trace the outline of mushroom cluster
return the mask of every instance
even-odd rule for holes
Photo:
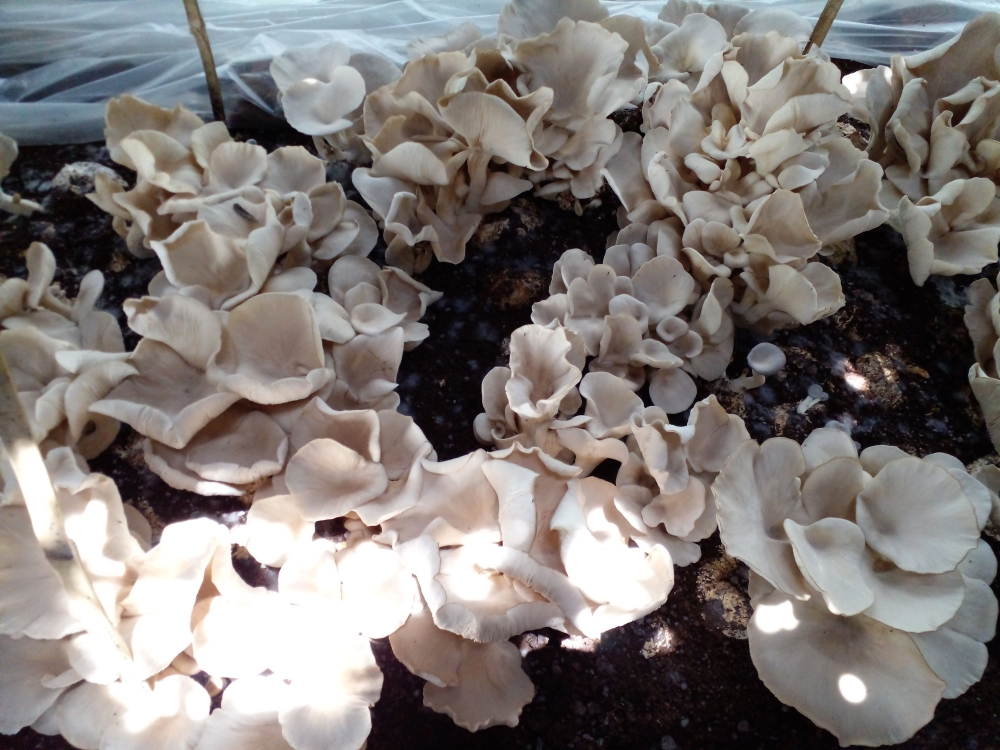
[[[310,268],[298,267],[260,282],[245,272],[243,257],[210,256],[205,243],[196,254],[179,254],[172,279],[201,282],[178,288],[164,271],[150,283],[150,296],[124,302],[129,327],[144,338],[126,360],[133,372],[89,407],[92,412],[124,421],[146,437],[144,452],[147,465],[173,487],[210,495],[241,495],[284,469],[293,433],[304,410],[316,396],[335,410],[395,409],[399,402],[395,380],[404,349],[418,345],[429,333],[418,318],[441,296],[397,269],[381,269],[365,257],[345,256],[332,263],[328,275],[329,296],[314,291],[318,277]]]
[[[103,290],[104,278],[100,270],[92,270],[81,279],[76,299],[69,299],[59,285],[52,283],[56,270],[56,258],[46,245],[34,242],[26,252],[29,279],[8,278],[0,286],[0,349],[10,368],[14,383],[26,412],[35,442],[52,446],[72,446],[86,458],[96,457],[115,440],[120,426],[116,419],[90,412],[90,406],[136,370],[128,363],[122,335],[117,322],[111,314],[94,308]]]
[[[503,209],[512,198],[534,187],[541,196],[571,190],[576,199],[592,197],[603,182],[601,171],[622,144],[622,130],[608,116],[639,97],[646,82],[640,50],[645,44],[643,23],[637,18],[613,18],[597,0],[579,0],[539,3],[516,1],[503,8],[495,37],[484,39],[471,23],[443,37],[414,40],[410,46],[411,58],[400,75],[391,76],[389,61],[355,60],[342,45],[331,44],[313,50],[309,60],[299,51],[277,58],[271,68],[291,123],[303,132],[323,136],[344,153],[344,140],[360,136],[372,159],[372,167],[354,171],[353,182],[384,223],[388,262],[410,272],[425,269],[433,254],[441,261],[456,263],[464,258],[466,244],[485,214]],[[373,91],[377,80],[391,80]],[[355,115],[364,97],[361,120]]]
[[[734,323],[762,332],[828,317],[845,303],[839,277],[814,256],[886,220],[882,199],[896,205],[915,277],[976,270],[996,256],[999,15],[987,14],[946,45],[861,77],[874,132],[871,161],[840,134],[835,121],[851,107],[851,95],[824,54],[799,52],[809,28],[788,12],[670,0],[654,23],[610,14],[597,0],[511,0],[488,39],[471,22],[442,37],[414,39],[403,71],[378,55],[353,55],[340,43],[289,49],[270,66],[288,122],[313,137],[322,157],[372,162],[353,173],[354,184],[384,223],[387,267],[368,261],[379,228],[305,149],[236,142],[222,125],[125,96],[108,103],[106,130],[111,158],[139,174],[133,190],[98,175],[91,200],[108,212],[133,253],[162,263],[144,298],[125,301],[126,322],[141,340],[129,354],[113,316],[94,309],[104,282],[98,270],[85,276],[73,301],[54,283],[55,257],[40,243],[27,250],[29,277],[0,283],[0,341],[84,575],[125,654],[91,626],[34,534],[28,483],[4,462],[0,515],[0,733],[32,727],[86,749],[364,748],[383,681],[368,640],[387,637],[398,660],[425,681],[424,704],[471,731],[516,723],[535,693],[512,637],[543,627],[591,639],[660,608],[674,585],[673,565],[692,564],[717,526],[728,551],[751,567],[750,653],[767,688],[847,743],[875,745],[905,740],[930,720],[939,699],[957,697],[981,678],[997,617],[996,558],[979,536],[991,513],[1000,519],[1000,470],[970,474],[950,455],[915,458],[887,445],[859,450],[842,429],[817,429],[801,444],[779,437],[758,445],[713,396],[697,403],[695,381],[723,377],[734,349]],[[526,191],[591,198],[606,178],[624,205],[602,262],[575,248],[556,261],[548,294],[510,339],[510,364],[487,373],[474,435],[486,449],[442,462],[413,419],[400,413],[395,381],[401,357],[429,335],[420,318],[441,295],[412,278],[432,257],[457,264],[482,217]],[[232,528],[205,518],[172,523],[159,533],[85,462],[111,444],[122,420],[143,435],[147,466],[175,489],[245,497],[251,508]],[[969,376],[1000,447],[1000,293],[984,280],[972,285],[966,318],[978,359]],[[747,357],[754,374],[730,381],[733,389],[756,387],[785,364],[780,348],[761,343]],[[274,589],[247,585],[233,566],[233,548],[279,570]],[[623,133],[610,114],[641,105],[642,133]],[[591,475],[607,459],[620,465],[614,483]],[[0,178],[17,152],[0,135]],[[814,385],[799,411],[826,396]],[[0,207],[34,208],[0,194]],[[685,426],[669,420],[690,409]]]
[[[672,3],[661,14],[677,26],[658,44],[671,53],[644,94],[642,134],[626,134],[623,145],[604,172],[624,205],[623,221],[657,253],[679,259],[707,293],[714,278],[732,282],[731,309],[738,323],[766,332],[781,326],[809,323],[836,312],[844,301],[837,273],[812,258],[830,245],[882,224],[889,214],[878,201],[882,170],[839,132],[836,119],[850,109],[850,95],[836,67],[815,51],[804,57],[795,38],[784,34],[786,17],[757,11],[739,17],[736,8],[720,21],[686,3]]]
[[[567,250],[554,266],[549,298],[533,305],[532,320],[538,325],[563,328],[578,342],[583,355],[590,357],[589,372],[605,372],[621,379],[629,390],[637,391],[648,381],[652,403],[670,415],[688,410],[694,401],[697,389],[692,374],[712,381],[724,375],[734,348],[734,324],[730,309],[734,288],[729,278],[713,278],[706,293],[678,258],[658,254],[644,241],[649,238],[644,225],[631,225],[620,232],[600,265],[580,249]]]
[[[30,216],[36,211],[44,210],[40,204],[23,198],[18,194],[8,195],[0,187],[0,210],[17,215]],[[0,180],[7,176],[13,163],[18,155],[18,145],[13,139],[0,132]]]
[[[69,534],[106,615],[127,645],[132,659],[121,660],[98,634],[87,630],[35,539],[19,487],[7,485],[0,507],[0,733],[15,733],[27,725],[45,734],[62,734],[73,746],[84,749],[217,748],[259,746],[313,750],[330,747],[361,748],[371,727],[369,708],[378,698],[383,680],[368,643],[325,579],[313,576],[314,570],[287,571],[277,592],[247,586],[233,569],[228,529],[206,518],[170,524],[152,547],[150,525],[138,511],[123,504],[112,480],[92,472],[66,447],[49,450],[46,463]],[[219,708],[210,715],[210,696],[221,691],[225,678],[232,679]],[[205,687],[191,677],[202,671],[210,675]]]
[[[389,410],[337,411],[316,397],[296,418],[286,469],[257,490],[245,524],[233,534],[260,563],[340,581],[343,602],[358,613],[361,632],[368,637],[389,637],[395,655],[415,674],[425,679],[424,703],[472,731],[499,724],[514,725],[535,691],[520,666],[519,650],[507,640],[527,630],[549,627],[592,638],[651,612],[665,601],[673,582],[673,566],[698,560],[698,541],[715,531],[715,508],[706,489],[736,445],[749,438],[740,418],[726,414],[713,397],[694,407],[688,427],[671,427],[663,410],[647,407],[613,375],[593,372],[583,379],[566,330],[532,325],[513,332],[510,368],[495,368],[483,383],[488,412],[475,421],[478,437],[499,447],[441,462],[411,419]],[[314,537],[316,521],[344,518],[346,537],[336,545]],[[587,475],[606,457],[623,463],[616,485]],[[586,399],[585,414],[574,416]]]
[[[1000,295],[988,279],[979,279],[971,284],[967,290],[968,302],[965,308],[965,324],[974,345],[975,362],[970,369],[968,375],[971,388],[984,414],[989,435],[995,447],[1000,451],[1000,375],[997,368],[1000,343]]]
[[[583,337],[568,328],[532,325],[515,330],[511,338],[510,367],[496,367],[483,379],[484,412],[475,419],[476,438],[483,444],[505,450],[523,446],[541,451],[553,460],[571,463],[584,477],[606,458],[620,463],[613,494],[616,509],[632,525],[627,534],[642,548],[655,542],[668,550],[675,564],[686,565],[700,558],[697,542],[711,535],[716,527],[714,502],[707,489],[734,449],[750,437],[740,417],[727,414],[712,395],[692,408],[686,426],[670,425],[667,412],[659,404],[647,408],[625,378],[592,367],[588,375],[581,375],[585,358]],[[649,390],[655,405],[658,391],[670,388],[654,378]],[[575,415],[584,401],[583,414]],[[692,394],[684,409],[691,406]]]
[[[269,154],[256,144],[234,141],[223,122],[207,123],[178,104],[170,111],[127,95],[108,101],[105,132],[111,159],[137,173],[137,185],[129,191],[107,175],[97,175],[91,201],[113,216],[113,227],[126,241],[131,252],[140,257],[159,256],[171,285],[187,286],[172,267],[179,257],[201,257],[203,265],[211,265],[217,255],[228,269],[240,257],[258,289],[269,273],[316,264],[324,265],[341,256],[367,256],[377,240],[377,225],[360,205],[347,199],[339,183],[326,181],[325,163],[300,147],[282,147]]]
[[[996,195],[1000,157],[1000,14],[989,12],[968,23],[961,33],[933,49],[907,57],[893,55],[890,66],[858,72],[844,80],[854,89],[855,113],[871,125],[870,156],[885,168],[881,201],[895,212],[892,221],[905,240],[912,279],[919,286],[931,275],[975,274],[997,259],[997,247],[1000,242],[1000,200]]]
[[[843,745],[879,745],[903,742],[932,719],[939,699],[958,697],[981,678],[987,663],[986,642],[994,637],[998,603],[989,586],[998,570],[995,556],[980,536],[997,498],[951,455],[937,453],[919,459],[889,445],[872,446],[858,454],[852,439],[841,430],[821,427],[800,444],[785,438],[740,443],[714,483],[721,537],[729,553],[751,567],[750,593],[754,612],[748,630],[751,655],[763,682],[777,697],[838,737]]]

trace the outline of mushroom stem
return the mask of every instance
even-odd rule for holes
[[[119,657],[118,671],[122,678],[129,678],[134,671],[132,656],[129,648],[107,616],[80,561],[76,547],[66,533],[62,511],[38,446],[32,436],[29,423],[5,358],[0,353],[0,438],[20,487],[35,535],[47,560],[57,574],[75,606],[74,610],[90,634],[104,639],[110,651]]]
[[[204,69],[214,118],[219,122],[225,122],[226,118],[223,99],[214,59],[204,21],[197,0],[183,0],[189,23],[190,30],[197,43]]]
[[[813,45],[820,47],[824,41],[839,11],[843,4],[844,0],[827,0],[826,4],[818,19],[813,31],[803,50],[803,54],[807,54]]]

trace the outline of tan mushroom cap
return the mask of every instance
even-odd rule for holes
[[[308,135],[329,135],[352,126],[352,120],[347,117],[362,104],[365,94],[365,80],[359,72],[349,65],[351,55],[349,49],[341,43],[334,42],[322,45],[312,45],[307,48],[290,48],[273,60],[270,67],[271,74],[281,91],[281,103],[287,120],[296,129]]]
[[[798,489],[798,477],[805,469],[801,448],[793,441],[783,438],[771,438],[759,446],[753,441],[744,442],[735,450],[713,486],[718,506],[719,528],[729,554],[742,560],[754,571],[783,591],[799,596],[809,595],[810,591],[796,565],[792,548],[781,525],[786,518],[804,524],[809,522]]]
[[[279,719],[286,742],[300,750],[323,750],[332,746],[353,750],[362,748],[371,729],[370,707],[379,699],[383,681],[368,640],[350,631],[347,619],[337,610],[322,612],[313,607],[296,609],[292,607],[286,627],[287,641],[281,645],[288,650],[285,658],[273,668],[277,674],[290,679],[289,689],[279,711]],[[336,638],[336,647],[330,647],[331,634]]]
[[[151,692],[139,693],[128,707],[127,713],[108,727],[101,739],[102,747],[117,750],[139,750],[144,747],[153,750],[172,750],[179,747],[191,747],[196,744],[207,723],[211,700],[203,687],[187,675],[173,674],[157,681]]]
[[[169,295],[162,298],[147,297],[126,300],[123,304],[129,327],[141,336],[167,345],[183,358],[191,367],[206,371],[221,347],[222,326],[219,317],[196,299],[180,295]]]
[[[284,739],[278,718],[279,709],[289,689],[284,681],[274,675],[245,677],[232,682],[223,692],[221,707],[213,711],[197,744],[198,750],[225,750],[236,747],[248,750],[291,750],[291,745]]]
[[[458,670],[461,663],[464,638],[437,627],[429,610],[421,604],[421,610],[413,612],[402,626],[388,637],[395,656],[410,672],[438,687],[456,687],[459,683]]]
[[[663,604],[673,584],[673,570],[669,554],[662,547],[654,546],[648,554],[643,550],[631,547],[616,525],[603,518],[607,505],[613,506],[615,486],[595,478],[588,478],[578,482],[574,479],[552,518],[551,527],[559,532],[563,565],[570,580],[592,602],[608,605],[607,609],[627,613],[630,619],[646,614]],[[597,612],[602,617],[611,613]]]
[[[527,630],[549,627],[561,627],[565,617],[557,605],[533,596],[526,599],[507,576],[485,569],[482,558],[494,546],[480,543],[442,549],[427,535],[396,546],[404,564],[417,578],[421,591],[438,627],[477,642],[500,641]]]
[[[342,600],[346,608],[350,610],[361,633],[370,638],[384,638],[399,629],[410,615],[417,592],[417,584],[410,572],[402,565],[390,547],[371,541],[362,541],[337,553],[336,564],[342,580]]]
[[[83,682],[66,691],[50,712],[54,711],[55,730],[68,742],[77,748],[99,748],[104,734],[108,727],[125,714],[136,701],[139,694],[149,689],[139,684],[115,682],[107,685],[99,685]]]
[[[0,598],[0,634],[14,636],[26,636],[32,638],[60,638],[83,629],[82,623],[78,620],[63,586],[47,562],[34,534],[26,508],[12,505],[0,507]]]
[[[168,346],[151,339],[142,339],[129,359],[129,363],[139,371],[138,375],[127,378],[104,398],[90,406],[91,411],[118,419],[131,425],[139,432],[173,448],[182,449],[197,432],[240,399],[236,393],[221,393],[210,384],[204,373],[185,362],[181,356]]]
[[[516,646],[509,642],[479,643],[463,639],[461,643],[461,661],[457,669],[457,686],[440,687],[429,682],[424,686],[424,705],[440,713],[445,713],[458,725],[473,732],[495,725],[517,726],[522,708],[534,698],[534,685],[521,668],[521,656]]]
[[[954,569],[976,544],[979,537],[979,529],[974,508],[963,492],[961,484],[942,467],[911,457],[905,457],[887,464],[859,494],[857,502],[857,521],[865,534],[867,545],[903,569],[918,573],[943,573]]]
[[[105,136],[112,160],[134,170],[135,166],[121,148],[121,141],[133,132],[143,130],[154,130],[162,132],[183,145],[190,145],[195,131],[205,125],[202,120],[179,104],[169,111],[151,104],[128,94],[109,100],[107,107]]]
[[[800,601],[775,590],[754,600],[754,613],[748,629],[751,656],[763,682],[779,699],[800,711],[815,723],[836,735],[843,745],[870,745],[893,744],[906,740],[933,718],[934,710],[946,686],[927,665],[909,635],[861,615],[848,618],[831,614],[816,598]]]
[[[275,610],[279,606],[277,593],[256,589],[244,599],[237,599],[226,596],[214,596],[199,602],[197,615],[201,618],[193,631],[190,651],[202,670],[216,677],[239,678],[253,676],[269,668],[272,660],[271,641],[281,637]]]
[[[440,545],[466,544],[473,540],[488,541],[500,541],[497,494],[481,467],[491,459],[485,451],[480,450],[442,463],[421,458],[418,471],[419,478],[412,491],[417,493],[415,503],[403,512],[383,522],[381,535],[376,539],[395,545],[428,534]]]
[[[288,487],[303,518],[312,521],[341,517],[357,507],[381,495],[388,487],[388,479],[383,467],[333,439],[319,438],[308,443],[289,459],[285,476]]]
[[[72,670],[65,651],[65,643],[57,640],[37,640],[26,637],[15,639],[2,635],[0,640],[0,704],[4,707],[0,713],[0,731],[4,734],[15,734],[23,728],[32,724],[52,706],[67,686],[79,680],[79,676]]]
[[[306,398],[327,383],[333,376],[327,367],[317,321],[311,306],[297,294],[266,293],[254,296],[231,311],[224,326],[223,343],[211,372],[220,390],[229,391],[260,404],[279,404]],[[262,331],[260,320],[269,321]]]
[[[538,563],[559,572],[563,571],[560,553],[560,541],[558,532],[551,527],[551,519],[567,490],[569,481],[584,474],[580,466],[572,466],[550,456],[537,447],[528,449],[515,442],[511,448],[491,453],[492,459],[511,464],[533,473],[531,515],[527,514],[528,504],[513,504],[514,497],[508,495],[503,498],[505,516],[514,517],[516,506],[523,512],[524,528],[528,526],[528,519],[533,517],[534,535],[529,548],[525,552]],[[508,544],[505,535],[502,539],[505,549],[519,549],[518,545]],[[511,531],[506,519],[500,531]],[[567,430],[560,430],[560,435],[565,435]],[[520,477],[528,476],[520,472]]]
[[[185,452],[185,467],[206,480],[236,484],[248,484],[279,472],[284,468],[287,452],[288,438],[277,422],[263,412],[238,404],[209,423],[188,445]]]
[[[137,578],[128,595],[123,601],[123,635],[129,643],[141,672],[150,677],[166,668],[177,654],[190,644],[192,635],[191,613],[208,568],[224,531],[223,527],[207,518],[170,524],[164,529],[160,543],[136,562]]]
[[[868,563],[865,553],[865,539],[863,531],[855,524],[845,519],[831,517],[821,519],[807,526],[801,526],[790,519],[785,520],[783,527],[791,542],[796,563],[810,585],[820,591],[831,613],[846,616],[853,616],[865,611],[875,603],[876,596],[865,580],[862,570]]]
[[[569,359],[572,346],[563,329],[548,329],[532,324],[515,330],[511,337],[510,367],[512,375],[505,388],[511,408],[517,413],[529,419],[540,419],[555,416],[562,400],[581,379],[582,373]]]
[[[996,598],[989,586],[996,573],[996,559],[986,542],[981,539],[978,547],[969,554],[961,566],[965,587],[965,596],[959,609],[953,618],[936,631],[911,635],[928,664],[947,685],[943,698],[957,697],[981,679],[986,667],[988,655],[984,644],[995,636],[998,608]]]

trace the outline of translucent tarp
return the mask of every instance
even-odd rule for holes
[[[0,130],[24,144],[68,143],[102,140],[105,101],[126,91],[165,107],[179,102],[202,115],[211,113],[198,51],[189,32],[182,0],[104,0],[0,1]],[[358,52],[380,52],[400,64],[406,61],[406,44],[413,37],[442,34],[471,19],[487,34],[494,33],[497,16],[506,0],[450,0],[443,2],[400,0],[200,0],[233,125],[280,113],[268,71],[269,61],[287,47],[337,39]],[[926,50],[958,32],[973,17],[998,7],[996,0],[846,0],[823,48],[832,56],[874,64],[887,62],[891,54]],[[744,0],[738,3],[751,9],[779,5],[814,22],[824,5],[823,0]],[[626,13],[654,19],[666,0],[606,2],[612,14]]]

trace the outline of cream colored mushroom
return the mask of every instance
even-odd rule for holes
[[[764,683],[778,697],[839,738],[842,744],[882,745],[903,742],[933,718],[935,706],[942,696],[946,684],[929,668],[909,636],[862,615],[846,618],[832,614],[814,599],[798,600],[776,590],[754,599],[754,613],[748,629],[752,659]]]
[[[31,725],[51,707],[67,687],[81,678],[72,670],[65,651],[65,643],[57,640],[37,640],[27,637],[15,639],[4,635],[0,637],[0,693],[3,697],[0,707],[0,733],[15,734],[25,727]]]
[[[461,660],[457,669],[457,685],[440,687],[429,682],[424,686],[424,705],[449,716],[458,725],[472,732],[495,725],[517,726],[522,708],[534,698],[534,686],[521,668],[521,656],[516,646],[506,641],[482,643],[461,639]]]
[[[44,210],[40,204],[23,198],[18,194],[7,195],[0,188],[0,209],[16,215],[30,216],[35,212]],[[8,175],[11,167],[18,155],[18,147],[16,141],[0,133],[0,181]]]
[[[920,199],[914,204],[906,195],[899,202],[899,223],[907,246],[911,275],[915,283],[922,285],[931,274],[949,275],[977,273],[986,265],[995,261],[1000,240],[1000,203],[995,198],[996,185],[984,178],[973,178],[969,180],[956,180],[945,185],[938,193]]]

